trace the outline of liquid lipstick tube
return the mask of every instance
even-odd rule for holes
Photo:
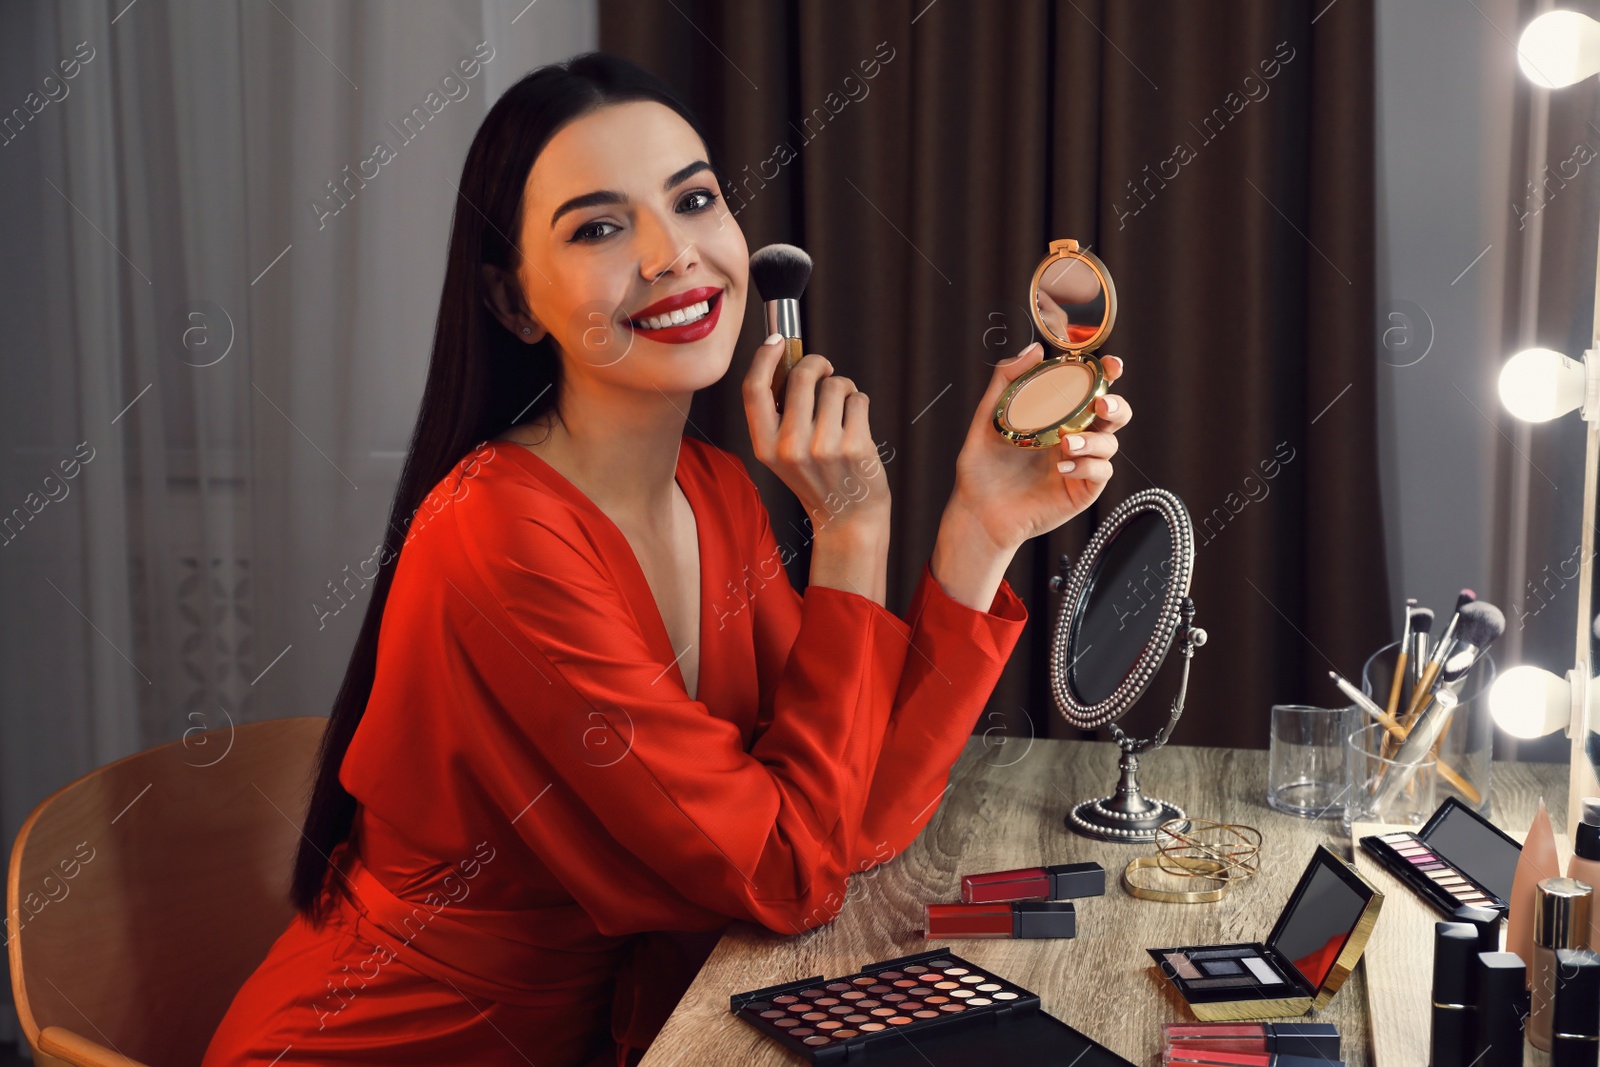
[[[1105,895],[1105,870],[1098,862],[1084,862],[969,875],[961,878],[961,900],[967,903],[984,903],[1035,900],[1054,900]]]
[[[1163,1054],[1162,1067],[1344,1067],[1344,1060],[1331,1060],[1321,1056],[1305,1056],[1264,1052],[1191,1051],[1186,1049],[1169,1049]]]
[[[1474,980],[1476,995],[1476,1038],[1473,1057],[1467,1061],[1475,1067],[1522,1067],[1524,1060],[1524,1021],[1530,1007],[1526,983],[1526,966],[1520,956],[1511,952],[1480,952],[1477,957]]]
[[[1462,922],[1439,922],[1435,924],[1431,1017],[1430,1024],[1430,1067],[1448,1067],[1453,1064],[1466,1064],[1472,1060],[1476,1029],[1475,994],[1472,983],[1479,951],[1479,931],[1473,924]]]
[[[1184,1022],[1163,1024],[1163,1043],[1171,1053],[1197,1054],[1205,1052],[1269,1053],[1337,1060],[1340,1054],[1340,1038],[1336,1025],[1324,1023],[1279,1023],[1231,1022],[1203,1023]]]
[[[1010,903],[965,903],[927,904],[924,937],[928,939],[1012,938],[1021,939],[1052,938],[1071,938],[1075,936],[1075,906],[1070,902],[1023,901]]]
[[[1600,1057],[1600,956],[1588,949],[1564,950],[1556,951],[1557,984],[1554,998],[1551,1067],[1576,1067],[1595,1064]]]

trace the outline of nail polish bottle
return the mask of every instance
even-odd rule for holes
[[[1531,1012],[1527,1024],[1527,1038],[1535,1048],[1548,1053],[1551,1048],[1554,998],[1557,978],[1555,954],[1560,949],[1586,948],[1592,899],[1591,886],[1569,878],[1547,878],[1536,885],[1531,988]]]

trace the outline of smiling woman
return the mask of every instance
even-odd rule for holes
[[[291,891],[298,913],[236,997],[212,1040],[204,1065],[357,1063],[588,1066],[631,1063],[650,1042],[725,925],[739,919],[792,935],[832,920],[846,899],[846,878],[899,854],[933,816],[949,774],[1022,630],[1027,612],[1002,576],[1018,545],[1081,512],[1101,491],[1128,407],[1106,396],[1062,468],[1052,450],[1015,450],[990,431],[986,415],[1006,386],[1040,359],[1031,349],[998,369],[973,415],[937,540],[903,619],[884,608],[890,493],[861,392],[820,355],[808,354],[788,373],[781,416],[771,389],[781,347],[770,338],[751,357],[743,388],[753,448],[816,520],[809,585],[801,596],[781,570],[732,615],[715,613],[718,593],[778,550],[766,509],[741,461],[683,433],[692,396],[728,373],[749,290],[749,255],[698,122],[667,88],[631,63],[592,53],[534,72],[510,88],[483,120],[463,169],[428,380],[361,633],[327,727]],[[482,848],[496,857],[467,897],[448,893],[457,863]],[[417,525],[418,504],[432,492],[446,505]]]

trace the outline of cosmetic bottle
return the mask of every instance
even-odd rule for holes
[[[1458,922],[1440,922],[1435,925],[1429,1067],[1449,1067],[1470,1062],[1476,1031],[1474,991],[1472,987],[1478,950],[1478,931],[1472,924]]]
[[[1520,957],[1510,952],[1478,953],[1475,966],[1474,987],[1476,994],[1476,1035],[1472,1056],[1463,1062],[1476,1067],[1522,1067],[1524,1060],[1523,1022],[1528,1002],[1524,975],[1525,965]]]
[[[1553,1034],[1551,1052],[1551,1067],[1595,1067],[1600,1058],[1600,956],[1588,949],[1557,950],[1556,957],[1557,983],[1553,1016]]]
[[[1527,1037],[1536,1049],[1548,1052],[1551,1046],[1554,998],[1557,978],[1555,952],[1564,949],[1585,948],[1589,929],[1589,915],[1592,905],[1592,889],[1588,884],[1568,878],[1547,878],[1536,885],[1531,990],[1531,1012],[1527,1025]]]
[[[1560,867],[1555,848],[1554,836],[1546,806],[1542,797],[1516,865],[1507,916],[1505,951],[1516,955],[1526,962],[1532,960],[1535,890],[1538,881],[1560,876]],[[1526,980],[1531,981],[1531,967]]]
[[[953,903],[925,905],[926,918],[924,932],[925,939],[1010,938],[1024,939],[1047,938],[1071,938],[1075,936],[1075,906],[1070,902],[1023,901],[1008,903],[978,904]]]
[[[1471,924],[1476,930],[1478,935],[1478,952],[1495,952],[1501,949],[1501,936],[1502,917],[1500,913],[1492,909],[1473,905],[1461,905],[1452,914],[1450,922]]]
[[[1573,845],[1574,850],[1567,867],[1566,876],[1588,884],[1592,887],[1600,886],[1600,797],[1587,797],[1582,800],[1582,821],[1574,832]],[[1590,925],[1586,945],[1591,948],[1600,947],[1600,908],[1591,906]]]
[[[961,901],[968,903],[986,903],[1031,900],[1056,900],[1105,895],[1105,871],[1100,863],[1084,862],[962,876],[961,882]]]

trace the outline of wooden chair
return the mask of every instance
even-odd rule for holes
[[[99,768],[44,799],[23,824],[10,855],[5,926],[16,1008],[37,1062],[50,1067],[197,1066],[231,999],[293,917],[287,898],[288,878],[309,793],[314,757],[327,719],[307,716],[259,722],[200,732]]]

